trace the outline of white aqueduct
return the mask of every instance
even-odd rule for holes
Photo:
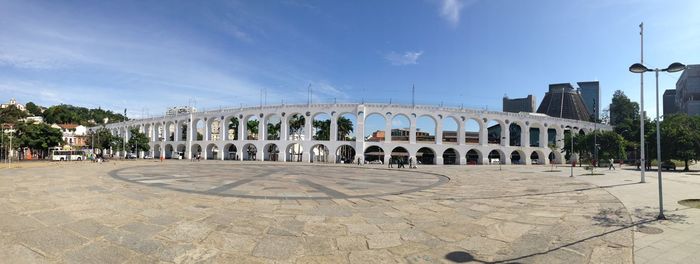
[[[128,138],[130,129],[135,128],[148,136],[150,149],[148,153],[140,153],[156,157],[189,159],[199,156],[204,159],[286,161],[346,163],[360,161],[365,162],[378,160],[385,164],[392,158],[411,159],[426,164],[529,164],[564,163],[561,151],[565,133],[589,133],[595,129],[612,130],[610,126],[575,120],[556,118],[538,114],[512,113],[433,106],[422,106],[387,104],[356,104],[322,104],[282,105],[225,109],[133,120],[105,125],[113,134]],[[365,133],[365,123],[370,118],[384,120],[385,127],[377,133]],[[329,132],[321,137],[313,121],[320,116],[326,116],[330,123]],[[416,124],[419,119],[427,119],[433,122],[434,131],[419,131]],[[397,118],[408,120],[409,128],[394,128],[393,121]],[[339,129],[339,119],[353,120],[350,129],[355,137],[349,137],[347,122]],[[257,120],[257,128],[249,125],[251,120]],[[448,123],[457,130],[444,130]],[[391,135],[384,136],[384,131],[392,131]]]

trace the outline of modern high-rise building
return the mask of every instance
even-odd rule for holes
[[[516,98],[510,99],[506,96],[503,97],[503,112],[514,112],[512,113],[526,112],[531,113],[535,111],[536,104],[536,100],[534,96],[530,95],[524,98]]]
[[[676,84],[676,105],[678,108],[678,112],[685,113],[689,115],[700,115],[700,65],[697,64],[693,65],[687,65],[687,67],[680,77]]]
[[[665,116],[676,113],[678,112],[678,108],[676,104],[676,90],[674,89],[667,89],[663,94],[663,115]]]
[[[545,95],[536,113],[542,113],[553,117],[557,117],[571,119],[587,121],[591,121],[591,115],[586,106],[580,93],[569,83],[562,83],[558,84],[549,84],[549,90]]]
[[[598,120],[600,117],[600,87],[598,81],[589,81],[585,82],[577,82],[581,96],[590,114],[591,113],[594,120]]]

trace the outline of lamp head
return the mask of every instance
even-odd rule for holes
[[[669,67],[665,70],[668,72],[675,72],[682,71],[687,67],[683,64],[678,62],[675,62],[668,66]]]
[[[640,63],[635,63],[629,67],[629,71],[635,73],[643,73],[649,70],[647,67]]]

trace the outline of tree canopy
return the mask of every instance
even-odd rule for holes
[[[675,159],[685,161],[685,166],[684,170],[689,171],[688,161],[700,159],[700,116],[689,116],[684,114],[668,115],[664,119],[660,124],[661,132],[661,160],[666,160]],[[656,158],[657,154],[656,149],[656,127],[651,125],[651,131],[647,135],[647,141],[649,144],[649,158]]]
[[[146,134],[144,133],[139,132],[138,128],[134,128],[130,129],[130,137],[127,143],[128,149],[128,151],[135,151],[136,154],[140,151],[148,151],[150,150],[150,146],[148,144],[149,140]]]
[[[27,147],[33,150],[46,151],[51,147],[58,147],[63,143],[62,134],[60,130],[52,127],[44,123],[18,123],[15,129],[15,135],[18,148],[19,147]]]
[[[83,107],[72,106],[72,105],[61,104],[61,105],[52,106],[48,108],[41,114],[43,116],[45,123],[50,123],[62,124],[69,123],[85,125],[94,125],[103,123],[105,118],[108,118],[107,123],[121,122],[122,121],[127,120],[122,114],[118,114],[108,110],[104,110],[99,108],[95,109],[90,109]]]
[[[23,118],[27,116],[27,114],[15,106],[13,105],[9,105],[8,107],[0,109],[0,124],[6,123],[13,124],[17,123],[19,119]]]

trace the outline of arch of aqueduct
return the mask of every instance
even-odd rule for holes
[[[105,125],[113,134],[128,138],[130,128],[136,128],[148,136],[150,149],[148,153],[151,157],[181,158],[190,159],[199,155],[205,159],[234,160],[262,160],[316,162],[353,162],[369,160],[381,160],[384,164],[393,156],[435,164],[488,164],[494,162],[505,164],[538,164],[563,163],[563,155],[560,151],[564,144],[562,140],[566,131],[577,133],[588,133],[595,129],[612,130],[610,126],[575,120],[557,118],[535,114],[501,112],[432,106],[421,106],[367,103],[363,104],[325,104],[281,105],[241,108],[233,108],[133,120]],[[410,127],[402,130],[409,133],[403,137],[386,136],[378,138],[365,135],[365,121],[371,116],[384,118],[385,127],[382,131],[392,131],[392,121],[397,117],[407,119]],[[322,139],[315,139],[313,121],[319,114],[330,118],[330,136]],[[338,135],[338,121],[341,116],[352,116],[354,139],[342,138],[344,134]],[[432,119],[435,129],[432,137],[417,136],[417,119]],[[269,120],[279,120],[278,130],[272,136],[266,131]],[[259,120],[257,133],[253,133],[246,125],[251,118]],[[305,119],[304,124],[297,124],[296,129],[290,129],[290,121],[301,116]],[[444,130],[446,122],[454,122],[459,132]],[[510,129],[518,127],[520,139],[511,139]],[[469,135],[465,133],[468,122],[478,128]],[[496,129],[489,136],[489,128],[494,124],[500,125],[500,138]]]

